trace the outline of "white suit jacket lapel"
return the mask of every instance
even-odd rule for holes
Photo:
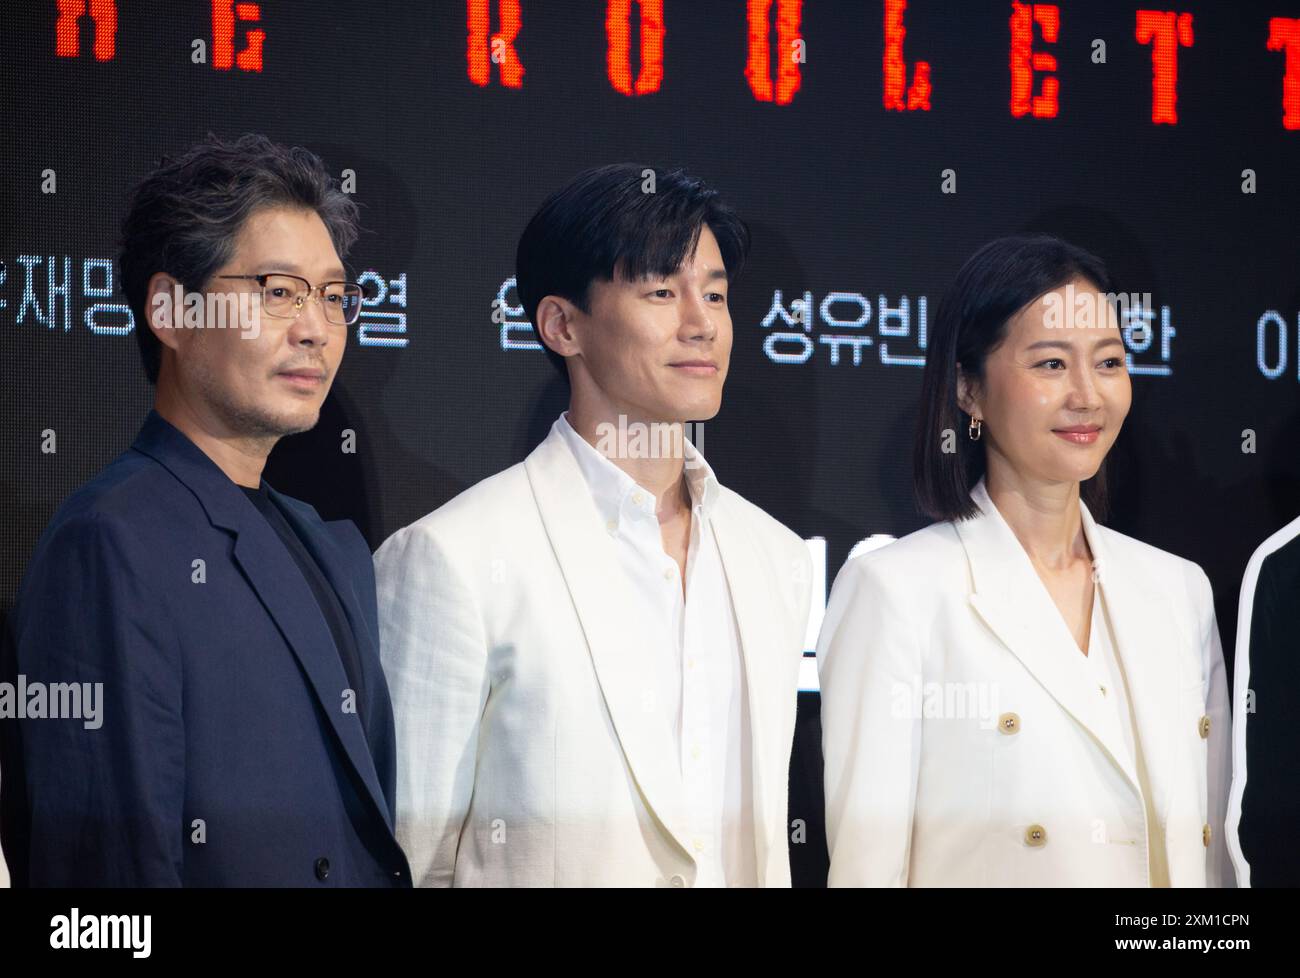
[[[1123,744],[1122,733],[1110,704],[1100,697],[1096,688],[1081,679],[1080,662],[1070,656],[1083,658],[1067,626],[1015,535],[991,501],[981,480],[971,492],[983,514],[955,524],[969,561],[974,588],[969,601],[989,627],[1016,656],[1044,689],[1098,741],[1139,793],[1141,787],[1133,761]],[[1112,607],[1112,622],[1119,651],[1127,668],[1126,653],[1135,639],[1125,631],[1132,627],[1132,615],[1124,602],[1118,612]],[[1099,535],[1089,515],[1084,517],[1090,547],[1096,547]],[[1107,585],[1107,600],[1113,589]]]
[[[674,741],[667,712],[653,700],[658,687],[651,664],[664,650],[651,648],[645,636],[625,627],[619,610],[631,606],[626,584],[619,570],[617,554],[573,455],[557,430],[553,431],[526,459],[525,467],[540,514],[582,627],[605,702],[626,759],[647,806],[689,858],[693,858],[685,839],[686,809],[679,764],[672,749]]]
[[[1181,674],[1177,657],[1177,644],[1183,636],[1175,620],[1176,612],[1165,592],[1152,586],[1139,569],[1114,559],[1101,531],[1085,505],[1081,504],[1083,529],[1087,536],[1112,622],[1117,654],[1124,668],[1135,721],[1135,736],[1144,755],[1152,806],[1164,823],[1171,803],[1170,781],[1176,777],[1178,741],[1177,709]]]
[[[777,789],[782,800],[788,791],[788,783],[783,780],[779,789],[764,782],[768,751],[779,749],[771,740],[777,729],[771,725],[777,720],[768,716],[767,706],[782,694],[772,684],[785,683],[785,673],[776,662],[769,663],[763,651],[771,641],[783,648],[783,624],[776,613],[777,583],[767,579],[763,572],[765,566],[746,531],[723,497],[714,509],[711,520],[737,621],[748,702],[755,846],[759,886],[764,885],[767,874],[767,841],[775,813],[768,812],[766,801]]]

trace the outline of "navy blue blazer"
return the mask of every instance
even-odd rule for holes
[[[64,502],[40,539],[7,624],[4,672],[11,683],[20,675],[29,691],[35,683],[102,683],[99,726],[89,730],[85,719],[4,720],[0,788],[4,850],[16,886],[410,886],[409,867],[393,835],[396,756],[393,711],[381,669],[373,563],[368,547],[352,521],[323,522],[311,505],[270,492],[331,582],[355,634],[367,699],[348,709],[346,672],[312,591],[279,537],[236,484],[182,433],[151,410],[133,446]]]

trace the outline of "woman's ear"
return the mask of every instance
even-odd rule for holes
[[[971,417],[982,419],[983,413],[979,403],[977,382],[963,371],[961,365],[957,363],[957,401],[960,408]]]

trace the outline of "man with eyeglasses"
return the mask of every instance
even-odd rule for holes
[[[280,437],[314,428],[362,305],[363,291],[348,279],[341,259],[357,235],[357,210],[313,153],[250,134],[230,142],[209,138],[161,165],[137,186],[122,234],[121,271],[146,372],[156,388],[154,404],[134,444],[62,505],[37,545],[7,625],[3,675],[23,688],[77,688],[100,696],[97,718],[31,715],[0,723],[4,778],[0,788],[0,833],[16,886],[410,886],[409,867],[393,833],[396,761],[393,713],[379,659],[375,585],[369,548],[351,521],[324,522],[310,505],[278,493],[261,479],[268,455]]]

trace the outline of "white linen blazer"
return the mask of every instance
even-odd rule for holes
[[[671,653],[626,627],[619,610],[630,605],[614,547],[571,451],[555,429],[524,461],[474,486],[387,540],[375,554],[383,662],[395,711],[398,745],[397,836],[409,859],[415,885],[564,886],[692,886],[697,875],[686,825],[684,790],[669,719],[654,703],[654,657]],[[754,826],[758,885],[790,886],[786,825],[788,777],[811,582],[811,560],[800,537],[724,486],[711,518],[738,625],[750,716]]]
[[[1149,825],[1143,788],[1112,706],[1067,657],[1083,655],[1017,538],[989,498],[982,480],[971,493],[982,514],[970,521],[937,523],[847,562],[835,580],[818,644],[830,885],[909,886],[1147,886],[1149,860],[1133,860],[1131,846],[1164,846],[1171,886],[1234,886],[1223,838],[1230,771],[1227,687],[1209,580],[1197,565],[1097,524],[1082,505],[1083,530],[1093,554],[1128,689],[1157,825]]]

